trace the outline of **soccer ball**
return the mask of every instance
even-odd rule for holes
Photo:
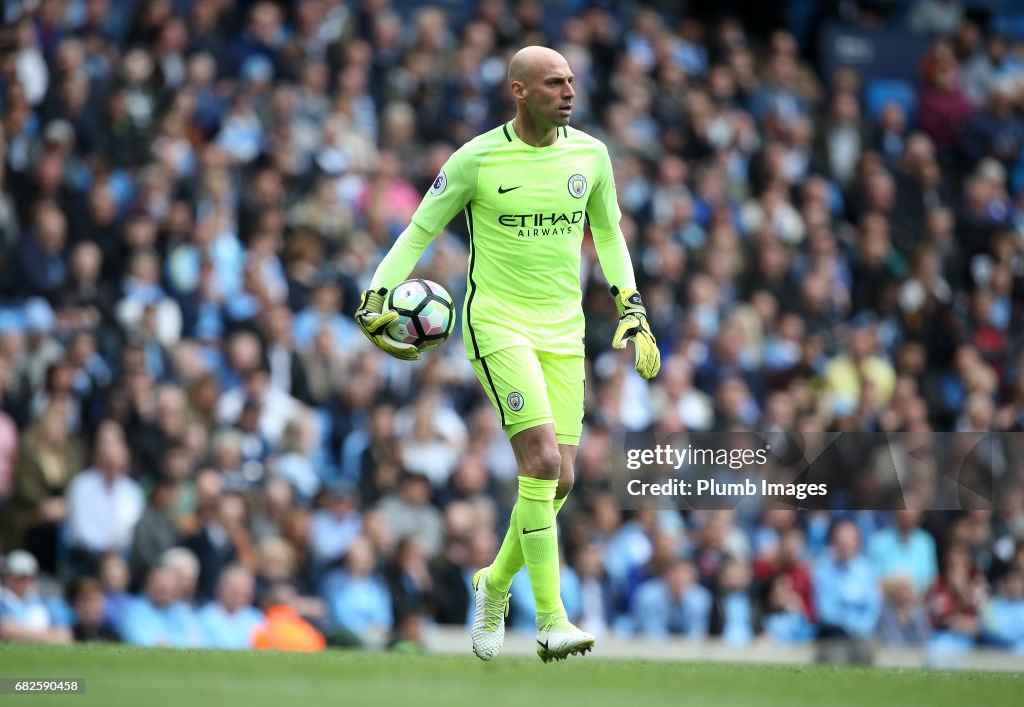
[[[438,347],[445,342],[452,332],[455,320],[455,308],[452,298],[444,288],[435,282],[424,279],[410,279],[395,287],[388,296],[387,308],[397,311],[399,315],[398,319],[389,325],[387,331],[388,335],[399,342],[411,344],[421,351],[427,351]]]

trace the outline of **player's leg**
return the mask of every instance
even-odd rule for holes
[[[510,538],[504,553],[500,552],[495,564],[506,565],[505,570],[513,575],[521,558],[527,569],[536,605],[538,627],[565,619],[565,611],[560,598],[560,572],[557,533],[554,505],[562,463],[553,423],[547,422],[520,431],[511,438],[519,469],[519,495],[516,505],[515,524],[518,528],[517,538]]]
[[[516,506],[512,506],[512,520],[495,559],[489,568],[488,579],[490,587],[499,593],[508,591],[515,575],[521,570],[524,564],[519,526],[516,520]],[[559,444],[560,464],[559,479],[552,505],[556,517],[563,506],[574,483],[574,465],[577,449],[575,445]]]
[[[566,501],[574,483],[574,467],[577,450],[577,445],[562,444],[558,444],[561,460],[559,480],[553,505],[556,516]]]
[[[540,358],[553,419],[560,458],[560,476],[553,509],[556,513],[565,502],[574,482],[574,465],[582,428],[582,420],[584,412],[584,361],[582,356],[566,356],[550,354],[541,354]],[[563,659],[573,654],[585,653],[592,649],[595,643],[594,637],[573,625],[564,615],[543,625],[538,624],[538,655],[545,661]]]
[[[559,456],[559,480],[553,502],[554,514],[558,513],[565,502],[574,482],[574,465],[577,447],[582,429],[582,421],[584,410],[584,361],[582,357],[562,356],[538,352],[537,356],[544,381],[544,390],[551,413]],[[490,581],[492,586],[501,591],[507,591],[515,575],[522,568],[524,561],[521,548],[521,531],[514,521],[510,526],[498,554],[490,569]],[[521,469],[524,462],[517,457]],[[546,436],[545,441],[550,445],[550,437]],[[518,444],[513,436],[513,448]],[[530,414],[529,419],[535,419],[536,415]],[[513,508],[513,521],[517,510]]]
[[[545,567],[554,564],[554,599],[559,611],[557,538],[554,534],[553,504],[561,463],[540,363],[534,350],[526,348],[510,348],[471,362],[485,391],[494,406],[503,427],[510,438],[519,464],[519,498],[511,514],[510,529],[494,563],[474,574],[473,583],[476,604],[472,632],[474,653],[483,660],[491,660],[501,648],[504,634],[504,618],[508,604],[508,590],[512,577],[526,561],[539,607],[547,607],[550,582],[534,581],[551,573]],[[523,536],[531,539],[527,553],[523,552],[520,526],[525,522],[527,532]],[[554,547],[554,560],[546,559],[548,543]],[[495,575],[507,574],[507,579],[494,580]]]

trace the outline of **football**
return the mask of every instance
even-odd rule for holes
[[[451,333],[455,320],[455,308],[451,295],[440,285],[427,279],[410,279],[395,287],[391,292],[387,301],[387,307],[397,312],[400,317],[387,328],[388,335],[399,342],[411,344],[421,351],[427,351],[438,347],[445,342]]]

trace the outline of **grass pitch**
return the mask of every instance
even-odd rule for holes
[[[768,666],[604,660],[592,656],[544,666],[537,660],[507,657],[485,664],[473,657],[337,651],[309,655],[251,652],[145,649],[110,646],[50,647],[0,644],[0,677],[85,679],[85,694],[54,695],[0,695],[0,705],[61,705],[67,707],[95,707],[183,705],[305,707],[313,705],[488,707],[496,705],[613,707],[639,705],[711,705],[715,707],[766,705],[858,706],[909,705],[977,706],[1021,705],[1024,674],[816,667]]]

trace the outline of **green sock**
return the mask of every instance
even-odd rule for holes
[[[511,510],[509,528],[487,575],[485,590],[493,598],[501,598],[508,592],[513,578],[522,566],[524,561],[519,538],[520,531],[517,518],[519,505],[518,500]]]
[[[518,503],[513,506],[508,531],[490,568],[484,590],[493,598],[502,598],[508,591],[515,575],[524,566],[524,559],[520,537],[521,530],[517,521]],[[553,499],[552,504],[554,514],[557,515],[567,500],[567,496]]]
[[[553,509],[556,516],[559,512],[567,500],[568,494],[561,498],[555,497],[553,500]]]
[[[549,617],[565,613],[560,598],[560,575],[557,532],[553,502],[557,486],[557,479],[545,480],[519,476],[519,497],[517,514],[522,552],[533,592],[538,617]]]

